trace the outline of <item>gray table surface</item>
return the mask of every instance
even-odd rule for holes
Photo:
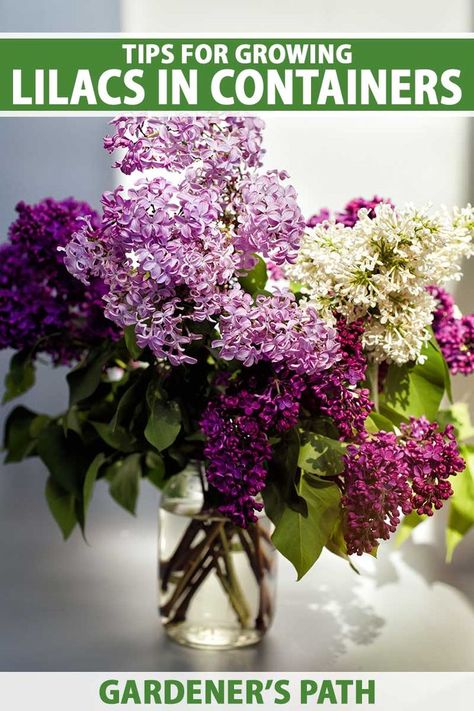
[[[440,542],[442,523],[418,533],[418,542],[410,542],[399,552],[387,546],[377,560],[363,560],[359,577],[342,561],[327,553],[301,583],[296,583],[290,565],[281,560],[276,622],[261,646],[223,653],[188,650],[168,641],[161,630],[156,611],[157,492],[147,483],[143,485],[138,515],[135,519],[115,506],[104,486],[99,486],[91,511],[87,546],[79,534],[63,544],[42,498],[46,471],[32,459],[25,464],[2,468],[0,475],[0,670],[117,671],[239,670],[293,671],[324,670],[469,670],[473,668],[474,644],[472,541],[465,542],[453,566],[443,564]]]

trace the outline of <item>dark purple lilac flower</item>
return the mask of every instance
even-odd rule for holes
[[[342,504],[345,515],[345,538],[349,554],[369,552],[377,545],[379,540],[388,539],[400,522],[401,513],[409,514],[413,508],[408,466],[401,448],[394,433],[379,432],[361,443],[349,445],[345,454],[344,489]]]
[[[306,223],[308,227],[313,227],[326,221],[330,219],[330,211],[326,208],[322,208],[319,212],[314,214],[308,219]]]
[[[367,390],[358,387],[365,374],[366,366],[360,344],[361,324],[346,325],[341,318],[338,323],[336,338],[340,356],[330,367],[313,372],[292,370],[284,359],[275,365],[263,364],[259,370],[242,371],[238,378],[217,383],[224,391],[208,404],[201,421],[201,427],[207,439],[204,452],[208,461],[207,480],[225,499],[219,510],[240,525],[254,520],[250,499],[264,488],[269,464],[272,454],[270,438],[289,430],[297,424],[302,412],[309,417],[325,414],[332,418],[342,438],[351,439],[359,438],[364,430],[365,421],[372,408]]]
[[[331,417],[343,440],[350,441],[360,436],[365,430],[365,422],[373,407],[368,390],[359,386],[365,377],[367,364],[363,351],[361,338],[363,331],[363,322],[359,321],[348,324],[341,317],[337,321],[337,337],[340,349],[341,357],[328,371],[322,374],[316,372],[308,377],[308,392],[315,401],[312,408],[318,408],[321,413]]]
[[[105,338],[113,337],[116,331],[112,324],[104,318],[102,302],[104,287],[99,281],[93,280],[86,287],[69,274],[63,264],[64,254],[58,250],[66,245],[75,231],[80,227],[82,218],[88,216],[92,223],[97,224],[98,216],[88,204],[70,198],[60,202],[48,198],[35,205],[28,205],[22,202],[17,205],[18,217],[9,228],[9,241],[0,247],[0,349],[8,348],[48,353],[55,364],[67,364],[80,357],[84,350],[99,343]]]
[[[408,514],[415,510],[420,514],[432,515],[434,509],[439,509],[453,493],[449,478],[464,470],[465,464],[459,453],[452,426],[448,426],[441,432],[437,423],[430,423],[423,417],[418,419],[412,417],[409,423],[401,425],[401,436],[381,431],[367,436],[359,444],[350,444],[344,457],[343,491],[342,504],[345,516],[345,537],[349,554],[369,552],[376,546],[379,540],[388,539],[400,522],[401,513]]]
[[[371,219],[375,217],[375,209],[378,204],[385,203],[392,205],[391,200],[375,196],[371,200],[366,200],[363,198],[356,198],[347,203],[342,212],[337,212],[335,218],[337,223],[343,224],[347,227],[353,227],[358,220],[358,214],[360,210],[364,208],[368,210],[368,215]]]
[[[301,397],[305,387],[304,379],[296,374],[290,374],[282,369],[263,376],[245,371],[236,383],[228,380],[223,393],[209,403],[201,419],[201,427],[207,439],[204,452],[208,461],[206,474],[209,484],[221,494],[222,501],[218,509],[238,525],[245,526],[256,519],[254,511],[261,511],[262,505],[254,499],[264,489],[267,473],[267,467],[272,455],[271,436],[288,430],[297,424]]]
[[[464,375],[468,375],[474,372],[474,314],[464,316],[457,315],[454,298],[441,287],[432,286],[427,289],[436,300],[438,306],[434,312],[433,329],[436,338],[451,373],[455,374],[460,373]]]

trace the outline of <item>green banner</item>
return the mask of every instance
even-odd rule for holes
[[[149,111],[159,112],[264,111],[445,111],[474,112],[474,34],[458,37],[408,37],[332,38],[325,37],[244,39],[188,38],[133,38],[125,36],[103,37],[10,37],[0,35],[0,113],[36,112],[92,112],[113,114]]]

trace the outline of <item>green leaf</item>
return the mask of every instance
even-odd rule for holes
[[[91,424],[105,443],[112,448],[122,452],[133,452],[136,448],[136,440],[133,435],[124,428],[116,426],[113,430],[110,424],[94,421],[90,421]]]
[[[110,493],[117,503],[131,513],[135,514],[139,490],[139,486],[141,475],[141,454],[135,453],[116,463],[114,467],[110,485]]]
[[[161,489],[164,483],[166,472],[163,457],[159,454],[153,451],[148,451],[145,458],[146,470],[146,476],[157,488]]]
[[[307,510],[306,504],[297,493],[296,486],[298,470],[298,460],[300,449],[300,440],[297,428],[293,428],[282,435],[280,441],[273,446],[273,454],[263,495],[266,513],[273,523],[277,524],[287,507],[306,514]]]
[[[75,511],[75,500],[74,496],[66,491],[49,476],[46,484],[45,495],[49,508],[63,535],[64,539],[68,538],[73,530],[77,522]]]
[[[2,402],[5,403],[27,392],[35,384],[35,368],[31,356],[31,351],[20,351],[13,356],[10,362],[10,367],[5,379],[5,390]]]
[[[129,420],[135,411],[138,403],[142,400],[142,391],[144,388],[147,376],[146,372],[142,372],[129,386],[125,391],[119,400],[115,414],[110,424],[112,431],[114,431],[118,425],[122,424],[125,420]]]
[[[124,338],[127,349],[133,359],[138,359],[143,351],[137,344],[136,338],[135,325],[131,325],[124,328]]]
[[[388,432],[393,432],[395,424],[387,417],[379,413],[374,411],[367,418],[365,422],[365,428],[368,432],[372,433],[376,433],[382,430]]]
[[[426,360],[423,364],[409,365],[402,366],[390,365],[384,385],[384,390],[381,396],[381,402],[387,409],[380,408],[382,413],[390,418],[390,410],[403,418],[425,416],[431,421],[435,420],[445,391],[445,363],[440,351],[432,339],[426,345],[421,354],[426,355]]]
[[[451,562],[455,550],[464,537],[474,525],[472,520],[468,517],[465,516],[459,511],[455,507],[451,506],[446,533],[446,562]]]
[[[110,347],[104,348],[102,348],[89,352],[86,358],[77,365],[67,376],[67,380],[69,385],[70,397],[69,403],[70,407],[90,397],[97,389],[102,379],[102,375],[104,367],[111,356],[111,351]]]
[[[465,535],[474,524],[474,448],[471,444],[460,447],[460,452],[466,462],[466,469],[451,480],[454,493],[451,499],[450,511],[446,533],[447,561],[451,561],[455,549]]]
[[[344,468],[343,457],[347,446],[341,442],[322,435],[309,433],[304,437],[308,440],[301,446],[298,459],[298,466],[305,471],[313,473],[321,476],[336,476],[342,472]]]
[[[471,421],[468,403],[463,402],[459,402],[453,404],[449,409],[440,411],[437,421],[443,429],[447,424],[451,424],[455,427],[456,437],[459,442],[465,442],[473,437],[474,437],[474,427]]]
[[[313,565],[330,539],[341,516],[339,487],[334,483],[303,473],[298,488],[299,495],[307,502],[307,515],[305,516],[289,508],[285,510],[276,527],[272,539],[276,548],[294,565],[299,580]]]
[[[25,407],[19,406],[12,411],[7,419],[5,427],[4,443],[4,447],[7,452],[5,459],[5,463],[19,462],[31,454],[36,445],[36,437],[31,434],[31,427],[37,418],[37,414]]]
[[[347,547],[343,532],[342,517],[337,522],[334,530],[326,545],[326,547],[330,552],[347,561],[354,572],[360,574],[358,570],[351,560],[347,552]]]
[[[449,402],[453,403],[452,385],[450,372],[447,364],[443,356],[445,386],[445,389]]]
[[[179,407],[177,403],[173,401],[167,402],[157,398],[153,398],[150,405],[151,410],[144,433],[146,440],[160,451],[167,449],[176,439],[181,429],[181,415]]]
[[[412,511],[412,512],[404,517],[399,527],[395,536],[396,546],[399,547],[410,537],[414,529],[428,517],[424,515],[420,516],[416,511]]]
[[[92,497],[96,480],[101,467],[106,459],[104,453],[99,453],[91,463],[88,469],[84,480],[82,496],[83,504],[84,519]]]
[[[252,296],[264,290],[267,280],[267,271],[265,262],[259,255],[253,255],[256,257],[257,261],[256,265],[246,274],[238,279],[240,284],[244,290]]]
[[[82,496],[83,480],[89,465],[89,458],[81,439],[75,432],[69,432],[67,436],[59,425],[52,423],[41,432],[38,439],[37,448],[38,454],[48,469],[54,482],[67,492],[78,497]]]

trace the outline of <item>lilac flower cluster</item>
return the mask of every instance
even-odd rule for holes
[[[409,470],[413,495],[412,502],[413,508],[418,514],[431,516],[434,510],[442,508],[444,502],[454,493],[448,478],[463,470],[466,464],[460,455],[453,425],[447,425],[444,431],[440,432],[437,423],[431,423],[424,417],[418,419],[410,417],[410,424],[401,424],[402,439],[405,457]]]
[[[373,407],[368,389],[358,386],[365,378],[367,362],[364,356],[361,337],[363,332],[363,321],[356,321],[349,324],[342,318],[338,318],[337,323],[337,335],[341,356],[328,372],[323,374],[315,372],[308,377],[309,390],[315,399],[321,413],[331,417],[340,435],[341,439],[350,441],[361,436],[365,431],[365,422]]]
[[[295,189],[282,183],[288,176],[285,172],[269,172],[243,182],[241,190],[241,201],[238,219],[239,226],[236,237],[235,244],[237,250],[250,255],[258,251],[265,256],[270,258],[275,264],[281,264],[296,256],[303,225],[297,201],[297,197]]]
[[[238,359],[247,367],[263,360],[279,363],[285,363],[287,368],[300,374],[320,372],[328,369],[340,358],[340,351],[336,331],[321,320],[313,308],[300,308],[291,292],[276,291],[273,295],[258,295],[254,301],[250,295],[240,292],[236,294],[230,293],[224,304],[225,311],[219,322],[221,338],[213,342],[213,346],[220,349],[220,357],[226,360]]]
[[[452,296],[441,287],[432,286],[427,289],[436,300],[437,304],[433,320],[433,330],[447,364],[451,373],[455,374],[460,373],[464,375],[468,375],[474,372],[474,314],[468,315],[457,315],[455,302]]]
[[[347,203],[342,211],[335,213],[334,217],[335,223],[340,223],[348,227],[353,227],[358,220],[358,213],[363,208],[368,209],[368,216],[371,218],[375,217],[375,209],[378,204],[383,203],[392,204],[390,200],[376,196],[367,201],[363,198],[356,198]],[[329,210],[323,208],[317,213],[310,217],[306,224],[311,228],[326,221],[332,218]]]
[[[238,175],[242,164],[251,168],[260,168],[263,155],[262,142],[263,120],[250,117],[204,117],[194,116],[154,117],[138,116],[134,117],[120,117],[112,121],[116,132],[104,140],[105,149],[110,153],[118,149],[124,151],[124,157],[115,164],[125,174],[159,167],[172,172],[190,171],[186,176],[190,183],[208,184],[212,182],[222,185]]]
[[[252,302],[241,287],[238,278],[255,264],[255,253],[270,257],[276,264],[293,259],[305,225],[292,188],[285,184],[286,173],[258,173],[262,155],[261,142],[262,122],[256,119],[235,117],[226,119],[191,117],[146,119],[133,117],[116,119],[116,134],[105,141],[108,150],[125,149],[124,159],[117,164],[126,172],[159,167],[179,173],[177,181],[171,182],[163,178],[142,179],[128,192],[121,187],[103,196],[103,217],[99,227],[86,223],[67,247],[66,264],[71,273],[88,285],[91,276],[100,277],[106,284],[106,315],[120,327],[135,325],[138,345],[149,346],[157,357],[166,359],[173,365],[196,362],[189,348],[200,337],[196,324],[208,320],[220,333],[214,344],[223,348],[224,358],[236,358],[249,364],[261,359],[281,361],[284,347],[289,346],[291,360],[299,367],[323,367],[324,348],[331,345],[332,329],[320,322],[312,312],[300,312],[290,293]],[[250,311],[247,332],[240,334],[242,308]],[[290,326],[276,319],[289,316]],[[326,358],[328,365],[334,358],[331,349]]]
[[[409,423],[401,426],[401,436],[383,431],[368,436],[360,444],[349,444],[344,457],[345,468],[343,476],[344,491],[342,504],[345,515],[345,537],[349,554],[370,552],[381,539],[388,539],[398,526],[401,514],[408,514],[415,510],[420,514],[432,515],[434,509],[439,509],[453,492],[448,478],[464,470],[465,464],[459,453],[452,426],[448,425],[442,433],[436,423],[430,423],[423,418],[411,418]]]
[[[104,286],[95,279],[85,287],[68,273],[63,264],[63,255],[57,248],[63,248],[87,215],[91,224],[98,224],[98,216],[88,204],[69,199],[59,202],[52,199],[46,199],[35,205],[28,205],[22,202],[16,206],[18,217],[9,228],[9,241],[0,247],[0,349],[9,348],[48,353],[55,364],[68,364],[80,357],[84,350],[116,335],[116,329],[104,318],[102,300]]]
[[[255,375],[245,375],[236,383],[228,385],[220,396],[209,403],[201,419],[201,428],[207,440],[203,453],[208,460],[206,474],[209,484],[221,494],[223,500],[218,510],[243,528],[256,519],[255,511],[260,511],[263,505],[254,498],[264,489],[267,473],[267,465],[272,455],[270,437],[274,434],[281,433],[296,425],[298,419],[301,396],[305,388],[304,378],[296,374],[274,372],[261,383]]]
[[[206,437],[204,453],[208,460],[207,473],[208,482],[226,498],[219,510],[241,526],[254,519],[254,497],[265,485],[268,464],[272,455],[270,438],[296,426],[302,412],[311,417],[323,414],[332,418],[341,435],[351,440],[362,436],[366,418],[372,407],[367,390],[357,387],[365,375],[366,366],[360,342],[361,327],[359,323],[346,325],[341,318],[337,323],[336,339],[339,357],[329,368],[295,371],[287,360],[281,359],[263,379],[256,377],[254,371],[243,372],[236,380],[227,381],[223,394],[209,403],[201,421],[201,427]],[[242,311],[242,319],[246,319],[246,312]],[[245,324],[240,327],[245,332]]]

